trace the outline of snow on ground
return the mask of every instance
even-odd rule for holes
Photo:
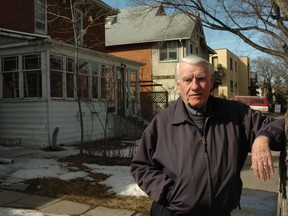
[[[79,149],[75,149],[74,147],[64,147],[68,151],[47,152],[36,150],[33,151],[21,148],[12,148],[0,147],[0,158],[13,159],[14,163],[7,163],[4,165],[0,165],[0,185],[9,185],[23,182],[23,181],[34,178],[40,178],[49,177],[58,178],[62,180],[69,180],[80,177],[88,179],[88,173],[81,171],[77,171],[73,172],[68,170],[68,163],[61,163],[57,162],[57,157],[64,157],[68,155],[74,155],[79,153]],[[94,172],[102,173],[110,175],[110,177],[101,183],[111,187],[110,191],[119,195],[146,196],[146,194],[138,187],[130,173],[130,166],[102,166],[95,164],[84,164]]]
[[[47,213],[42,213],[37,211],[24,209],[20,209],[6,208],[0,208],[0,215],[3,216],[68,216],[66,215],[59,215]]]
[[[72,172],[68,163],[58,163],[57,158],[71,155],[75,155],[79,153],[79,149],[72,147],[65,147],[65,151],[46,152],[39,149],[31,149],[19,147],[6,147],[0,146],[0,159],[4,159],[5,164],[0,164],[0,185],[7,186],[23,182],[29,179],[36,178],[51,177],[58,178],[62,180],[69,180],[81,177],[89,180],[88,173],[81,171]],[[130,167],[126,166],[102,166],[95,164],[84,164],[94,172],[103,173],[111,176],[101,183],[111,187],[110,191],[119,195],[142,196],[147,196],[138,186],[135,182],[130,173]],[[6,208],[0,208],[0,216],[57,216],[54,214],[42,213],[37,211],[20,209]],[[12,164],[12,158],[14,162]],[[70,172],[68,169],[69,166]],[[93,182],[91,178],[91,182]]]
[[[79,149],[72,147],[65,147],[66,151],[47,152],[37,149],[33,149],[17,147],[6,147],[0,146],[0,159],[8,159],[5,164],[0,164],[0,186],[2,186],[20,183],[28,179],[47,177],[52,177],[64,180],[72,180],[70,179],[81,177],[89,180],[88,173],[81,171],[77,171],[73,172],[70,165],[67,163],[58,163],[57,158],[71,155],[75,155],[79,153]],[[95,164],[83,164],[93,172],[101,173],[111,175],[101,183],[111,187],[110,191],[119,195],[140,196],[147,196],[138,186],[134,181],[130,173],[130,167],[126,166],[102,166]],[[277,199],[277,193],[268,192],[265,190],[256,190],[252,188],[250,189],[245,189],[242,195],[241,202],[242,210],[236,210],[231,214],[234,216],[252,216],[261,215],[266,216],[275,215]],[[6,208],[0,208],[0,215],[3,216],[57,216],[55,215],[29,210]],[[248,177],[244,176],[246,181],[255,181],[254,177]],[[244,174],[248,171],[251,174],[248,167]],[[11,163],[11,159],[13,159],[14,163]],[[92,179],[90,179],[92,184]]]

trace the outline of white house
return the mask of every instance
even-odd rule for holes
[[[142,63],[83,48],[76,48],[72,45],[60,41],[52,40],[48,35],[40,35],[4,29],[0,29],[0,142],[9,145],[14,145],[18,144],[44,146],[51,145],[53,131],[57,126],[59,130],[57,140],[59,144],[76,143],[80,142],[80,116],[76,92],[79,92],[84,123],[84,141],[97,140],[106,136],[111,137],[115,134],[114,115],[119,114],[129,116],[139,113],[139,93],[138,89],[139,69]]]

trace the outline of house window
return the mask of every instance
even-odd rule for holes
[[[230,91],[233,92],[233,86],[234,88],[233,84],[233,80],[230,80]]]
[[[161,61],[178,60],[178,42],[176,41],[167,41],[169,42],[164,42],[162,46],[160,48],[160,61]]]
[[[234,59],[230,58],[230,70],[233,70],[233,60]]]
[[[42,97],[42,82],[41,67],[41,63],[40,54],[34,54],[32,55],[17,56],[5,57],[1,59],[1,67],[3,83],[3,98],[21,98]],[[22,58],[22,67],[18,65],[20,65]]]
[[[238,69],[238,65],[236,61],[235,63],[235,70],[237,73]]]
[[[3,80],[3,98],[18,98],[19,96],[19,80],[18,61],[18,56],[14,56],[12,57],[8,57],[2,58],[1,62],[2,68],[1,68]]]
[[[75,86],[74,82],[75,72],[75,64],[74,59],[68,58],[67,57],[66,64],[66,97],[69,98],[74,98]]]
[[[78,93],[79,95],[77,96],[81,99],[88,99],[89,97],[88,93],[89,79],[89,72],[88,63],[82,60],[79,60],[78,67],[78,78],[77,83]]]
[[[187,55],[193,54],[193,43],[190,41],[188,41],[188,44]]]
[[[63,97],[63,60],[62,56],[51,55],[50,60],[50,83],[51,93],[51,97]]]
[[[106,67],[108,66],[102,65],[101,76],[101,99],[109,99],[110,83],[109,81],[110,77],[109,69]]]
[[[99,98],[98,92],[98,88],[99,84],[98,85],[99,69],[99,65],[94,63],[92,63],[91,66],[92,82],[92,99],[96,99]]]
[[[24,90],[24,98],[31,97],[41,97],[42,95],[42,84],[41,65],[41,61],[40,54],[34,54],[32,55],[26,55],[22,57],[22,62]]]
[[[76,11],[75,9],[75,33],[77,41],[79,44],[83,44],[83,13],[82,11],[77,9]]]
[[[218,57],[212,57],[212,64],[215,70],[216,68],[217,70],[218,62]]]
[[[35,0],[35,31],[41,33],[47,33],[47,4],[46,0]]]

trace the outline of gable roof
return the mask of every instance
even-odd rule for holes
[[[150,42],[155,42],[179,39],[189,39],[195,26],[195,22],[188,16],[184,14],[166,15],[164,11],[162,6],[158,4],[159,5],[151,5],[149,6],[145,5],[123,9],[122,9],[118,15],[108,17],[111,23],[111,25],[107,27],[105,31],[106,36],[106,46],[122,45],[129,44],[141,43]]]

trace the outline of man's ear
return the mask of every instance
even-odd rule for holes
[[[179,84],[180,85],[178,80],[175,80],[176,84],[178,90],[180,90]]]
[[[210,90],[213,90],[215,78],[213,73],[210,78],[210,82],[211,88]]]

